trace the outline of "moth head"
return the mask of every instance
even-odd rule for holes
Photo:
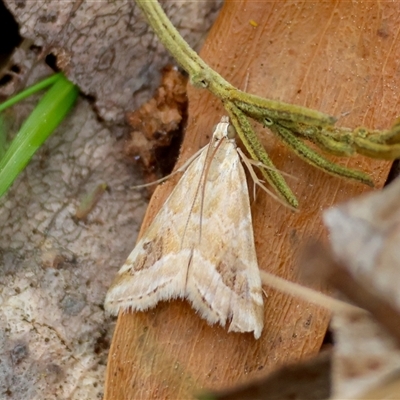
[[[225,116],[224,116],[218,124],[214,126],[213,133],[213,137],[215,141],[218,141],[222,139],[222,138],[233,139],[236,137],[236,133],[235,129],[229,122],[229,117]]]
[[[213,131],[213,141],[217,142],[221,140],[223,138],[227,136],[227,129],[228,125],[227,123],[223,123],[219,122],[215,127]]]

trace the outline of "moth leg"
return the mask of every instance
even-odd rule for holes
[[[203,149],[204,148],[201,148],[186,161],[182,166],[178,168],[174,171],[167,175],[159,179],[149,183],[145,184],[132,186],[131,189],[138,189],[142,188],[147,187],[161,183],[169,179],[179,173],[181,173],[185,171],[200,155]]]
[[[249,172],[254,184],[253,189],[253,195],[254,199],[256,196],[255,189],[257,185],[269,195],[282,204],[289,207],[294,211],[298,210],[286,202],[277,196],[270,190],[265,186],[263,181],[259,179],[254,170],[253,165],[258,167],[260,169],[271,169],[271,167],[265,165],[260,162],[255,161],[247,157],[243,151],[238,147],[237,151],[242,160],[244,164],[247,168]],[[278,170],[275,167],[274,170]],[[289,175],[288,173],[284,175]]]

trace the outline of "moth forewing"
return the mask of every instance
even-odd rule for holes
[[[225,116],[215,129],[211,142],[189,166],[171,194],[120,270],[106,297],[105,308],[114,315],[120,310],[145,310],[156,305],[158,301],[180,297],[188,299],[201,316],[211,324],[218,323],[224,326],[230,320],[229,331],[244,332],[253,332],[256,338],[260,337],[263,326],[263,304],[260,277],[255,250],[249,196],[244,170],[239,157],[234,139],[228,137],[229,120]]]

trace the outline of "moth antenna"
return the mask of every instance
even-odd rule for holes
[[[200,212],[199,235],[199,242],[201,241],[202,227],[202,218],[204,207],[205,185],[206,187],[207,178],[211,163],[222,142],[223,139],[220,139],[217,146],[213,149],[209,146],[207,150],[206,160],[205,164],[205,168],[203,170],[198,184],[193,202],[193,205],[199,193],[200,188],[202,188],[202,195],[200,201]],[[189,219],[193,208],[191,208],[188,219],[189,222]],[[211,149],[212,153],[210,154]]]
[[[202,182],[202,178],[204,174],[204,168],[199,178],[194,197],[186,220],[185,227],[183,231],[181,243],[181,247],[182,249],[184,239],[185,239],[187,229],[190,219],[193,210],[194,204],[198,195],[199,190]],[[199,236],[201,239],[201,213],[200,215],[200,219]],[[207,154],[206,158],[207,160],[209,150],[209,146],[207,149]],[[202,204],[201,206],[201,211],[202,209]]]
[[[267,169],[278,172],[283,175],[292,179],[296,180],[300,179],[296,176],[291,174],[274,167],[263,164],[261,161],[257,161],[250,158],[245,155],[250,164],[260,169],[262,168]]]
[[[138,189],[147,187],[164,182],[177,174],[185,171],[199,156],[203,149],[204,148],[201,148],[194,154],[180,167],[176,170],[166,176],[152,182],[145,184],[132,186],[131,189]]]
[[[193,209],[194,204],[198,195],[203,180],[205,168],[204,167],[199,178],[194,197],[192,203],[192,205],[189,211],[185,226],[182,237],[181,243],[181,247],[183,246],[183,242],[186,234],[187,229]],[[202,198],[200,209],[200,214],[199,235],[199,242],[201,239],[201,232],[203,204],[203,200]],[[210,145],[206,145],[208,146],[206,155],[205,160],[209,159]],[[205,148],[201,148],[196,154],[202,152]]]

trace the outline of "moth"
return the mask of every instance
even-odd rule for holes
[[[237,147],[228,117],[223,117],[214,130],[211,141],[195,155],[178,183],[119,271],[106,296],[105,309],[115,315],[121,310],[143,311],[155,306],[158,302],[178,298],[186,298],[197,312],[210,324],[220,323],[223,327],[229,322],[229,332],[253,332],[256,339],[260,337],[263,327],[263,303],[261,283],[255,249],[249,195],[245,172],[240,158],[246,155]]]

